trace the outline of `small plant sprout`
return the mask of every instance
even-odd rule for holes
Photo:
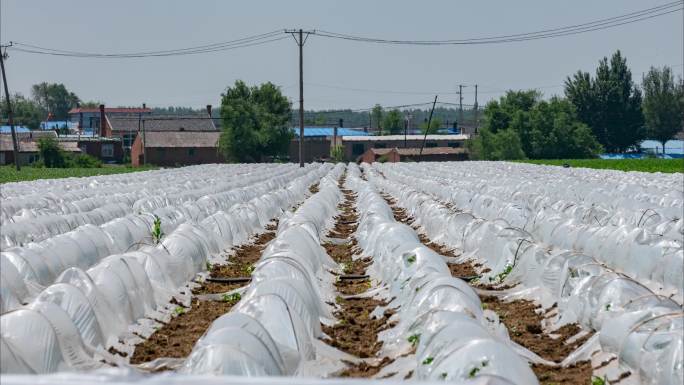
[[[240,301],[241,297],[240,293],[239,293],[235,292],[237,293],[227,294],[227,293],[222,295],[222,297],[221,297],[223,302],[230,302],[235,303],[239,301]]]
[[[178,315],[185,313],[185,308],[181,306],[177,306],[174,310],[174,313]]]
[[[446,372],[442,372],[440,375],[440,376],[442,380],[446,380],[446,379],[448,375],[448,373]]]
[[[605,309],[606,311],[610,311],[611,307],[611,304],[609,303],[605,305]]]
[[[415,347],[419,342],[420,338],[420,334],[418,333],[416,334],[414,334],[408,337],[408,342],[410,343]]]
[[[255,268],[254,265],[249,265],[244,268],[244,272],[248,275],[251,275],[253,272]]]
[[[427,357],[426,359],[422,361],[422,364],[425,365],[429,365],[434,361],[434,357]]]
[[[604,385],[608,384],[607,380],[605,376],[603,377],[593,376],[591,380],[591,385]]]
[[[488,307],[486,303],[481,303],[481,308],[482,310],[486,310]]]
[[[151,234],[153,239],[154,244],[159,244],[161,240],[161,239],[164,235],[161,226],[161,219],[157,216],[155,215]]]
[[[212,264],[208,261],[206,261],[206,268],[207,270],[211,270],[212,268]]]
[[[468,377],[470,378],[474,378],[480,370],[480,368],[478,367],[473,367],[469,372]]]
[[[410,255],[407,259],[408,264],[410,265],[416,262],[416,256],[414,255]]]
[[[502,282],[511,272],[513,268],[513,265],[511,264],[507,264],[502,273],[497,274],[496,279],[498,282]]]

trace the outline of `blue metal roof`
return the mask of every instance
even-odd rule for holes
[[[334,127],[304,127],[304,137],[316,137],[333,136]],[[360,130],[345,128],[337,128],[337,136],[368,136],[368,133]],[[299,136],[299,127],[293,127],[292,130],[294,132],[295,136]]]
[[[40,125],[41,129],[46,130],[51,130],[63,128],[70,128],[76,126],[76,123],[68,121],[43,121]]]
[[[2,125],[4,126],[0,126],[0,133],[11,133],[11,129],[9,125]],[[28,132],[30,131],[29,128],[22,126],[14,126],[15,128],[15,132]]]

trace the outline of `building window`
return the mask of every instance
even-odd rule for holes
[[[433,148],[438,146],[439,145],[435,142],[427,142],[425,146],[427,148]]]
[[[364,144],[360,143],[356,143],[352,145],[352,151],[353,155],[360,155],[364,153],[365,151]]]
[[[195,156],[196,150],[195,148],[189,148],[188,151],[188,156],[192,157]]]
[[[373,146],[373,148],[385,148],[387,147],[386,143],[375,143]]]
[[[459,142],[448,142],[448,147],[454,148],[458,148],[461,147],[461,143]]]
[[[103,143],[102,145],[101,152],[101,156],[104,158],[110,158],[114,156],[114,151],[113,144],[109,143]]]
[[[123,146],[126,147],[131,147],[135,136],[135,134],[124,134],[123,137]]]

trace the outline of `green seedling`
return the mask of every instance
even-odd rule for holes
[[[481,303],[481,308],[482,310],[486,310],[488,307],[486,303]]]
[[[174,309],[174,313],[178,315],[180,315],[185,313],[185,308],[181,307],[182,306],[178,306]]]
[[[440,376],[442,380],[446,380],[446,379],[448,375],[448,373],[446,372],[442,372],[440,375]]]
[[[503,272],[500,273],[496,275],[496,278],[497,282],[502,282],[511,272],[513,268],[513,265],[511,264],[507,264]],[[490,276],[490,281],[494,280],[491,277]]]
[[[161,239],[164,235],[161,226],[161,219],[157,216],[155,215],[154,219],[153,226],[151,233],[153,240],[154,243],[157,244],[161,241]]]
[[[415,292],[419,292],[420,288],[421,287],[417,287],[415,290]]]
[[[221,298],[223,302],[232,302],[234,303],[240,301],[241,297],[241,294],[236,292],[237,293],[227,294],[223,294]]]
[[[605,309],[606,311],[610,311],[611,307],[611,304],[609,303],[605,305]]]
[[[410,343],[415,347],[419,342],[420,338],[420,334],[414,334],[410,336],[407,339],[409,343]]]
[[[211,270],[212,268],[212,264],[208,261],[206,261],[206,268],[207,270]]]
[[[605,376],[602,378],[597,376],[593,376],[591,380],[591,385],[605,385],[608,383],[606,378]]]
[[[427,357],[426,359],[422,361],[422,364],[425,365],[429,365],[434,361],[434,357]]]
[[[579,274],[577,270],[572,268],[568,271],[570,272],[570,277],[573,278],[578,278],[579,276]]]
[[[338,304],[342,302],[343,300],[344,299],[340,296],[336,296],[335,301],[336,299],[336,303],[338,303]]]
[[[468,378],[474,378],[480,370],[480,368],[478,367],[473,367],[469,372],[468,376],[470,377]]]
[[[251,265],[247,266],[243,269],[244,271],[247,275],[251,275],[255,269],[254,265]]]
[[[412,255],[407,258],[407,263],[408,261],[409,265],[415,263],[416,261],[416,256],[414,255]]]

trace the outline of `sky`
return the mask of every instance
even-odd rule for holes
[[[83,0],[0,0],[0,43],[12,41],[65,50],[110,53],[173,49],[225,41],[287,28],[315,29],[390,39],[436,40],[470,38],[523,33],[577,24],[615,16],[663,4],[669,0],[584,0],[562,1],[537,0],[423,1],[385,0],[304,1],[132,0],[103,1]],[[377,103],[388,106],[430,102],[437,93],[440,101],[458,103],[458,84],[464,84],[463,104],[474,103],[474,84],[478,84],[478,100],[480,105],[510,89],[538,88],[547,97],[561,93],[564,79],[578,70],[594,72],[599,60],[620,48],[638,82],[650,66],[670,65],[676,74],[683,73],[684,17],[681,12],[610,29],[557,38],[504,44],[457,46],[405,46],[381,45],[311,36],[304,46],[305,109],[367,108]],[[30,95],[30,85],[44,81],[62,83],[82,99],[100,101],[109,106],[191,106],[220,105],[220,94],[239,78],[251,85],[269,81],[280,86],[296,107],[298,100],[298,47],[292,38],[252,47],[197,55],[125,59],[108,59],[47,56],[11,51],[6,66],[10,91]]]

